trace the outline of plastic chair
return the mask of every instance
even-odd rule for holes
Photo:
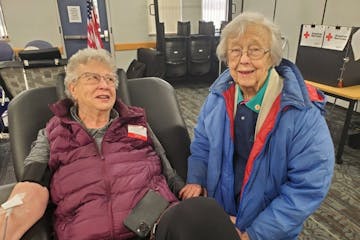
[[[42,40],[34,40],[29,42],[25,45],[24,50],[32,50],[43,49],[52,48],[53,46],[49,42]]]
[[[214,36],[215,34],[215,27],[213,22],[211,21],[208,22],[204,21],[199,21],[199,34],[206,35]]]
[[[212,52],[211,54],[212,48],[212,37],[207,35],[191,35],[189,39],[189,43],[188,64],[188,73],[193,76],[201,76],[206,74],[210,72],[212,63],[211,60]]]
[[[187,72],[187,38],[183,36],[170,36],[165,38],[165,57],[166,71],[165,78],[177,78],[186,76]]]
[[[11,46],[5,41],[0,41],[0,61],[12,61],[14,58],[14,52]]]
[[[190,36],[191,30],[191,28],[190,21],[183,22],[179,21],[177,23],[177,35],[186,36]]]

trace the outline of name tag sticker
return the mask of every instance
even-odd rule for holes
[[[146,127],[139,125],[128,125],[128,137],[139,139],[144,140],[142,141],[147,141],[147,131]]]

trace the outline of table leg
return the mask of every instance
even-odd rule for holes
[[[336,155],[336,163],[341,164],[343,163],[342,156],[344,148],[348,135],[348,131],[351,120],[352,115],[356,100],[349,100],[349,105],[347,111],[345,120],[339,143]]]

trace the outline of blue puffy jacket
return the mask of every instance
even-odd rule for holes
[[[215,198],[224,208],[227,213],[237,217],[236,226],[242,231],[246,231],[249,235],[251,240],[258,239],[296,239],[306,218],[316,210],[326,195],[330,186],[334,165],[334,152],[333,145],[327,125],[323,116],[325,103],[323,94],[315,89],[306,85],[297,67],[285,59],[279,66],[271,70],[269,82],[258,117],[255,134],[255,141],[246,166],[239,207],[235,203],[234,184],[233,158],[234,150],[234,99],[235,85],[228,70],[223,73],[210,88],[210,92],[201,110],[195,130],[195,136],[191,146],[191,155],[188,160],[188,178],[186,182],[200,184],[206,188],[209,196]]]

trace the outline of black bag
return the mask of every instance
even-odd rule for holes
[[[137,234],[138,237],[144,238],[148,235],[154,225],[164,211],[168,206],[169,202],[158,193],[150,189],[131,211],[124,221],[124,225]]]
[[[128,79],[136,78],[140,78],[144,77],[145,72],[146,68],[146,65],[143,63],[135,59],[130,63],[130,64],[126,72],[126,75]]]

